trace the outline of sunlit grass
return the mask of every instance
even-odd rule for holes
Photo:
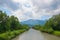
[[[60,36],[60,31],[54,31],[53,34],[57,36]]]

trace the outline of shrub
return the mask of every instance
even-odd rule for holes
[[[10,40],[20,34],[24,32],[25,30],[26,32],[26,29],[22,29],[20,30],[16,30],[8,32],[1,34],[0,35],[0,40]]]
[[[4,34],[0,34],[0,40],[9,40],[9,35],[8,37],[7,33],[2,33]]]
[[[54,31],[53,34],[57,36],[60,36],[60,31]]]
[[[49,34],[50,33],[53,33],[54,30],[51,28],[47,30]]]

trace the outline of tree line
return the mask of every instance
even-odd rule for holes
[[[1,11],[0,12],[0,33],[2,33],[8,31],[18,30],[19,29],[28,28],[28,26],[26,25],[21,25],[17,17],[13,16],[8,16],[5,12]]]
[[[48,18],[50,19],[46,21],[45,25],[41,26],[42,25],[36,25],[32,28],[39,30],[43,32],[49,33],[60,36],[60,14],[56,14],[58,15],[54,15],[50,18]]]
[[[29,29],[28,25],[24,25],[20,24],[20,23],[17,17],[13,16],[14,15],[10,16],[9,16],[4,12],[0,10],[0,40],[10,40],[20,34],[23,33],[23,32],[28,30]]]

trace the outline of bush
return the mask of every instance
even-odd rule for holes
[[[54,30],[51,28],[47,30],[48,32],[48,33],[52,34]]]
[[[10,39],[16,36],[13,30],[12,32],[10,32],[8,33],[9,39]]]
[[[53,34],[57,36],[60,36],[60,31],[54,31]]]
[[[9,35],[8,37],[7,33],[2,33],[4,34],[0,34],[0,40],[9,40]]]
[[[0,40],[10,40],[16,36],[24,32],[25,31],[27,30],[25,29],[21,29],[23,30],[15,30],[11,32],[7,32],[2,34],[0,34]]]

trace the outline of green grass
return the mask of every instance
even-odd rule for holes
[[[4,33],[0,34],[0,40],[10,40],[18,35],[24,33],[22,32],[26,31],[26,29],[22,29],[20,30],[16,30]]]
[[[41,27],[40,29],[35,27],[34,29],[47,33],[55,35],[60,37],[60,31],[56,31],[51,28],[48,29],[46,28]]]
[[[60,36],[60,31],[54,31],[53,34],[57,36]]]

